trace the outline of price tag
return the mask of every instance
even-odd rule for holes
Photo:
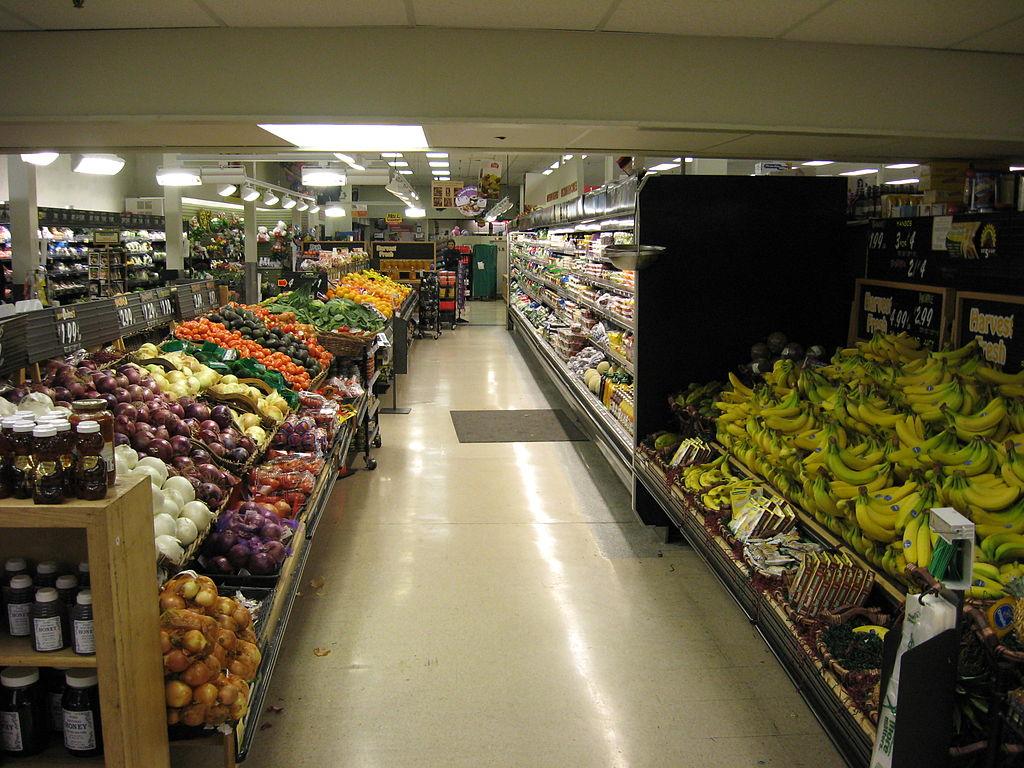
[[[115,310],[118,320],[119,326],[122,330],[134,326],[136,322],[134,315],[133,309],[130,305],[127,296],[115,296],[114,301]]]
[[[857,340],[866,341],[875,333],[891,334],[906,333],[919,339],[922,344],[933,349],[939,349],[948,338],[949,314],[951,310],[950,289],[919,285],[903,284],[869,280],[857,280],[850,327],[850,344]]]
[[[60,307],[55,309],[54,317],[58,344],[67,352],[81,348],[82,335],[76,312],[73,308]]]

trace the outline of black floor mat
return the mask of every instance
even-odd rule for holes
[[[460,443],[587,441],[586,437],[567,414],[561,410],[542,409],[538,410],[489,410],[449,411]]]

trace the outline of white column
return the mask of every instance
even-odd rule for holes
[[[254,303],[259,300],[258,295],[257,248],[257,218],[256,213],[257,203],[260,198],[252,201],[243,201],[244,211],[244,273],[243,300],[247,303]]]
[[[606,184],[612,182],[617,178],[619,170],[614,157],[611,155],[606,155],[604,162],[604,183]]]
[[[184,270],[186,245],[182,214],[181,192],[179,187],[163,186],[167,266],[167,270]],[[163,154],[163,162],[165,166],[173,166],[178,164],[178,154]]]
[[[296,233],[300,238],[299,242],[301,243],[301,236],[303,231],[302,222],[302,212],[296,208],[291,208],[292,220],[292,225]],[[302,254],[302,245],[296,246],[293,241],[288,245],[292,256],[291,265],[291,269],[294,270],[299,262],[301,262]]]
[[[40,263],[36,179],[36,166],[22,161],[19,155],[10,155],[7,159],[10,205],[10,225],[12,241],[12,279],[15,286],[25,286],[33,272]]]

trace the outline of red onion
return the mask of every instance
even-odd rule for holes
[[[220,435],[220,442],[227,451],[235,450],[238,446],[238,441],[232,433],[226,431]]]
[[[249,458],[250,454],[242,448],[237,448],[228,451],[224,454],[224,458],[236,464],[244,464]]]
[[[128,389],[121,387],[117,387],[112,394],[113,394],[116,399],[118,403],[126,403],[131,400]]]
[[[137,418],[139,422],[147,423],[148,424],[150,420],[150,411],[148,406],[144,404],[137,406]]]
[[[168,410],[175,416],[179,419],[184,418],[185,415],[183,406],[179,402],[175,402],[168,405]]]
[[[147,454],[158,458],[165,462],[170,462],[174,454],[171,444],[165,439],[155,438],[147,445]]]
[[[221,555],[213,557],[209,561],[210,568],[216,572],[223,574],[228,574],[232,573],[234,569],[226,557]]]
[[[284,561],[286,554],[286,547],[280,540],[270,540],[265,543],[264,547],[265,551],[275,562],[279,566]]]
[[[153,435],[155,439],[169,440],[171,436],[170,431],[164,426],[162,425],[155,428],[153,432]]]
[[[130,384],[127,388],[129,395],[129,401],[134,402],[141,401],[144,396],[144,388],[137,384]]]
[[[221,430],[219,425],[215,421],[208,419],[200,421],[199,427],[201,431],[211,431],[219,435]]]
[[[126,388],[131,383],[127,377],[123,374],[119,374],[114,377],[116,382],[116,386],[122,388]]]
[[[211,410],[210,419],[217,423],[220,428],[228,428],[233,422],[231,411],[229,407],[225,405],[216,405]]]
[[[261,552],[252,555],[249,559],[246,568],[254,575],[268,575],[274,573],[277,568],[277,565],[269,554]]]
[[[107,410],[113,411],[116,406],[118,402],[117,398],[111,393],[99,393],[99,398],[104,400],[106,404]]]
[[[221,490],[218,486],[211,483],[202,483],[197,490],[197,496],[205,503],[212,508],[218,507],[223,499],[223,495]]]
[[[140,451],[146,451],[153,438],[148,432],[143,431],[137,427],[135,435],[133,436],[132,443],[133,447]]]
[[[143,400],[148,402],[153,400],[155,396],[154,390],[144,387],[142,398]]]
[[[194,462],[188,455],[177,455],[172,460],[172,466],[184,473],[195,468]],[[188,447],[192,447],[190,443]]]
[[[190,455],[193,460],[198,464],[209,463],[211,458],[210,453],[206,450],[198,447],[193,449]]]
[[[191,437],[191,429],[185,420],[178,420],[170,430],[171,434],[174,435],[183,436],[187,438]]]
[[[70,391],[66,388],[62,386],[58,386],[53,389],[53,400],[68,401],[72,399]]]
[[[210,414],[210,408],[204,404],[196,402],[185,407],[185,417],[201,421],[209,420]]]
[[[120,432],[115,432],[114,437],[114,446],[125,445],[130,445],[129,437],[125,434]]]
[[[198,463],[197,468],[198,475],[207,483],[215,483],[220,480],[222,472],[216,465],[209,463],[199,464]]]
[[[221,443],[214,441],[207,442],[207,447],[211,454],[219,458],[225,457],[228,452],[226,448]]]
[[[116,379],[114,377],[100,373],[95,378],[95,386],[97,391],[103,393],[112,393],[118,386]]]
[[[187,455],[191,448],[191,443],[188,437],[180,435],[176,435],[170,438],[169,444],[172,449],[175,456],[182,457]]]
[[[137,408],[129,403],[119,403],[115,409],[115,413],[118,417],[123,416],[127,418],[129,422],[133,422],[137,420],[138,416],[138,412]]]

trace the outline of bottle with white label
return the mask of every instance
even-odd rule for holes
[[[32,609],[33,648],[38,652],[51,652],[60,650],[67,647],[67,616],[65,608],[59,597],[56,589],[51,587],[37,589]]]
[[[72,647],[75,653],[81,655],[90,655],[95,653],[94,626],[91,590],[83,590],[76,596],[76,604],[71,608],[70,617]]]
[[[39,669],[34,667],[7,667],[0,674],[0,752],[19,757],[37,754],[45,748],[48,738],[48,724],[44,689],[40,682]]]
[[[31,614],[34,588],[31,577],[26,574],[19,574],[12,578],[10,584],[4,587],[4,598],[8,631],[11,636],[18,637],[27,637],[31,635]]]
[[[72,755],[78,757],[88,757],[103,754],[97,675],[95,669],[71,669],[66,674],[66,688],[62,702],[63,716],[64,744],[67,751]]]

